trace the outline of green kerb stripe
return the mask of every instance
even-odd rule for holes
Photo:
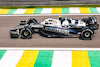
[[[7,50],[0,50],[0,60],[2,58],[6,51]]]
[[[14,12],[18,9],[10,9],[7,14],[14,14]]]
[[[93,13],[99,13],[95,7],[89,7],[90,12]]]
[[[69,8],[62,8],[62,14],[69,13]]]
[[[51,67],[52,60],[53,56],[53,51],[41,51],[43,50],[39,51],[36,61],[34,67]]]
[[[88,54],[90,62],[91,67],[100,67],[100,51],[88,51]]]
[[[33,14],[40,14],[42,10],[42,8],[35,8],[35,10]]]

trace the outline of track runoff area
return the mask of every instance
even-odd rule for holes
[[[7,67],[5,66],[14,67],[47,67],[80,67],[99,67],[100,65],[99,63],[100,59],[100,49],[98,48],[90,48],[93,47],[100,47],[99,42],[99,31],[96,31],[96,34],[93,40],[84,41],[77,38],[73,38],[55,39],[50,39],[42,37],[38,35],[33,36],[36,37],[31,39],[32,40],[25,40],[18,38],[20,39],[12,39],[8,38],[10,37],[8,33],[10,29],[17,25],[19,22],[19,21],[27,19],[26,20],[34,16],[37,20],[41,21],[45,19],[50,17],[55,18],[56,18],[60,15],[62,15],[62,17],[68,17],[77,19],[81,19],[89,16],[96,15],[99,21],[100,21],[99,17],[100,17],[98,13],[97,15],[95,14],[62,14],[44,14],[38,15],[31,14],[33,15],[1,15],[0,20],[2,20],[2,23],[0,23],[1,29],[3,29],[1,34],[6,34],[1,36],[0,41],[1,45],[0,46],[3,48],[0,48],[0,67]],[[28,48],[20,48],[22,47],[30,47]],[[66,48],[68,47],[75,47],[73,48]],[[76,47],[83,47],[81,48],[74,48]],[[31,47],[37,47],[35,48],[29,48]],[[44,47],[42,48],[36,48],[38,47]],[[13,48],[14,47],[20,47],[18,48]],[[58,48],[56,48],[54,47],[58,47]],[[61,48],[59,48],[59,47],[63,47]],[[7,23],[9,22],[10,24]],[[52,47],[53,47],[53,48],[49,48]],[[12,19],[13,17],[13,21]],[[5,30],[6,28],[6,32]],[[9,48],[10,46],[11,48]],[[99,22],[98,23],[100,24]],[[84,48],[85,47],[87,48]]]

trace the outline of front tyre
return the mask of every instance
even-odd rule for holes
[[[91,40],[92,38],[93,33],[92,30],[88,29],[86,29],[82,31],[81,36],[83,40]]]
[[[21,30],[21,38],[24,39],[28,39],[32,38],[32,29],[28,28],[25,28]]]

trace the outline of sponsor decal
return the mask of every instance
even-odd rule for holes
[[[62,33],[69,34],[69,31],[64,29],[57,28],[49,27],[45,27],[44,30],[52,31],[55,32]]]

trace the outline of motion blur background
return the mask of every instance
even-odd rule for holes
[[[58,5],[56,6],[63,5],[100,5],[100,0],[0,0],[0,4],[1,8],[3,6],[55,6]]]

